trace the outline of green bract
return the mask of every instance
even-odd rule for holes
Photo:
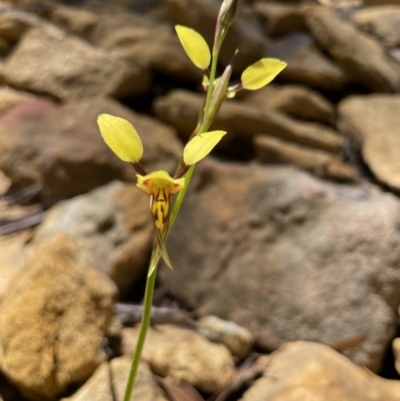
[[[101,114],[98,118],[98,123],[102,137],[106,143],[117,156],[122,160],[126,162],[135,163],[139,162],[143,154],[143,146],[140,138],[136,130],[129,122],[124,119],[106,114]]]
[[[179,39],[186,53],[195,66],[203,70],[207,69],[210,63],[211,59],[211,54],[208,46],[205,40],[199,33],[192,29],[181,25],[176,25],[175,29]]]
[[[269,83],[285,68],[287,64],[281,60],[270,58],[263,58],[245,69],[241,76],[242,88],[250,90],[256,90],[261,88]]]
[[[183,156],[184,163],[187,165],[192,165],[196,163],[206,157],[218,143],[226,133],[226,131],[213,131],[205,133],[199,134],[192,139],[187,144],[184,149]]]

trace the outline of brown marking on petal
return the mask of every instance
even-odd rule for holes
[[[154,195],[154,199],[152,205],[152,211],[154,218],[155,224],[158,229],[162,229],[167,219],[169,211],[170,197],[166,192],[165,188],[159,188],[157,192]]]

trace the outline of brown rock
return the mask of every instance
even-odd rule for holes
[[[126,357],[119,357],[112,360],[110,364],[104,363],[99,367],[88,381],[74,394],[68,398],[64,398],[60,401],[122,401],[126,385],[131,364],[131,360]],[[140,401],[167,401],[155,383],[150,370],[145,362],[141,362],[139,368],[134,389],[132,393],[131,400]]]
[[[377,41],[361,32],[348,23],[341,20],[332,12],[321,7],[310,9],[306,16],[306,21],[309,28],[321,47],[329,54],[357,81],[363,84],[372,91],[381,92],[393,92],[399,87],[400,81],[400,67],[394,60],[387,56],[384,50]]]
[[[377,400],[394,401],[400,400],[400,382],[393,380],[387,380],[377,376],[354,364],[346,358],[328,347],[320,344],[303,342],[301,341],[288,344],[278,351],[270,356],[267,370],[263,377],[256,381],[240,400],[245,401],[295,401],[299,400],[320,401],[373,401]]]
[[[307,148],[271,137],[265,136],[255,136],[254,142],[256,157],[259,161],[266,163],[290,163],[313,173],[318,176],[339,181],[355,181],[358,177],[358,172],[354,167],[341,161],[338,157],[324,151]]]
[[[230,28],[221,50],[220,57],[221,62],[225,65],[229,63],[236,49],[239,49],[239,53],[235,61],[234,72],[241,72],[251,64],[263,57],[265,57],[266,49],[268,45],[267,38],[260,28],[257,20],[251,9],[248,9],[246,15],[241,13],[241,8],[239,7],[234,23]],[[216,21],[219,10],[220,4],[216,2],[205,0],[168,0],[168,11],[171,19],[176,23],[188,26],[196,30],[204,37],[211,47],[213,42]]]
[[[9,52],[11,50],[12,46],[11,42],[5,39],[0,37],[0,53],[2,56],[6,56]]]
[[[266,20],[265,26],[266,30],[269,35],[282,35],[294,32],[295,31],[302,31],[306,30],[305,18],[304,15],[303,8],[292,4],[284,4],[276,2],[267,2],[260,1],[255,4],[255,11]]]
[[[332,103],[317,92],[305,87],[298,85],[291,85],[279,86],[270,84],[262,89],[248,93],[245,98],[246,102],[253,104],[265,110],[272,109],[291,115],[293,117],[306,120],[317,121],[324,123],[331,124],[335,122],[335,109]]]
[[[157,24],[134,14],[119,14],[103,15],[92,34],[91,41],[109,52],[116,49],[120,51],[128,65],[132,64],[134,66],[139,60],[145,67],[149,71],[157,71],[180,79],[201,81],[202,75],[201,71],[194,66],[184,51],[176,35],[172,30],[170,25],[161,24]]]
[[[0,170],[0,197],[4,195],[11,186],[12,183],[10,178],[4,174],[4,172]],[[0,201],[0,205],[1,207],[1,203]]]
[[[238,357],[239,359],[243,359],[247,357],[251,351],[254,341],[252,334],[246,329],[233,322],[224,320],[217,317],[209,315],[210,316],[204,316],[197,321],[196,330],[201,334],[211,341],[215,342],[219,342],[225,345],[233,355]]]
[[[143,352],[143,359],[147,361],[155,374],[175,380],[181,380],[191,384],[202,391],[209,392],[215,392],[222,389],[235,376],[236,372],[230,353],[224,345],[211,343],[200,335],[190,330],[171,325],[162,325],[154,329],[150,327]],[[139,328],[125,328],[123,332],[122,349],[124,354],[132,355],[136,345]]]
[[[338,108],[339,118],[339,128],[345,134],[355,139],[360,145],[363,158],[377,178],[382,182],[397,190],[400,190],[400,168],[398,156],[400,151],[400,139],[398,134],[398,130],[400,125],[400,116],[399,112],[400,102],[400,95],[374,95],[372,96],[352,96],[345,99],[340,103]]]
[[[126,185],[120,182],[112,182],[103,187],[98,188],[88,193],[63,202],[59,203],[48,212],[44,220],[36,232],[32,242],[36,245],[47,241],[61,231],[69,234],[80,246],[80,255],[99,271],[107,274],[112,278],[121,292],[126,292],[142,274],[148,263],[148,258],[151,251],[153,236],[153,226],[149,206],[149,198],[134,185]]]
[[[364,0],[364,5],[368,6],[375,5],[381,6],[384,5],[400,5],[400,0]]]
[[[134,389],[130,400],[133,401],[168,401],[167,400],[157,385],[150,370],[148,365],[144,362],[140,362],[138,373],[136,380]],[[112,383],[115,394],[115,401],[121,401],[124,399],[124,395],[130,369],[132,363],[131,358],[127,357],[114,358],[110,363],[112,378]]]
[[[86,379],[97,367],[104,358],[101,352],[101,341],[111,314],[116,291],[111,282],[98,273],[77,257],[77,246],[68,235],[59,234],[46,244],[32,252],[20,277],[9,289],[0,307],[0,326],[1,356],[0,361],[2,372],[30,399],[53,398],[71,384]]]
[[[328,183],[293,168],[219,163],[207,159],[197,166],[193,185],[189,190],[169,238],[168,247],[175,270],[162,269],[159,276],[171,293],[202,314],[211,314],[238,323],[252,332],[258,345],[266,349],[275,349],[285,342],[302,339],[330,344],[339,339],[361,333],[368,337],[362,345],[346,352],[355,362],[377,371],[396,328],[396,314],[400,299],[400,273],[396,267],[400,256],[400,203],[396,197],[378,190]]]
[[[27,92],[19,91],[9,87],[5,86],[0,86],[0,114],[5,112],[16,105],[23,102],[34,99],[33,95]]]
[[[350,76],[337,64],[321,52],[315,45],[313,40],[309,34],[300,33],[288,35],[283,39],[274,42],[269,51],[269,56],[281,59],[287,62],[287,67],[279,74],[279,78],[290,82],[297,83],[325,90],[333,91],[342,90],[351,80]]]
[[[134,113],[111,99],[97,98],[76,102],[72,102],[60,107],[51,102],[38,99],[28,103],[19,104],[7,113],[0,116],[0,167],[12,180],[14,185],[21,186],[33,183],[43,183],[45,195],[63,198],[82,193],[115,179],[135,180],[135,172],[131,165],[121,162],[105,144],[100,134],[96,122],[100,113],[107,113],[124,118],[133,123],[142,138],[144,149],[143,164],[149,171],[163,169],[171,172],[175,170],[177,161],[181,155],[181,145],[172,129],[145,116]]]
[[[374,7],[357,10],[352,16],[352,20],[357,26],[359,28],[368,33],[372,34],[387,47],[395,47],[400,45],[400,5],[398,6],[390,6]]]
[[[108,52],[95,48],[77,37],[69,36],[63,31],[53,28],[38,28],[32,29],[25,35],[11,55],[6,60],[3,73],[6,81],[9,85],[21,89],[50,95],[62,100],[84,98],[105,95],[125,96],[143,93],[148,89],[150,82],[150,77],[144,65],[138,59],[135,65],[126,62],[121,55],[114,52]]]
[[[395,338],[392,343],[392,347],[395,358],[395,367],[397,372],[399,373],[400,371],[400,338]]]
[[[9,5],[8,5],[3,2],[0,6],[0,37],[4,38],[13,42],[19,41],[23,34],[24,34],[30,29],[35,27],[44,26],[49,26],[48,22],[38,17],[32,13],[30,13],[18,10]]]
[[[59,6],[52,10],[50,18],[51,18],[52,22],[62,29],[69,33],[85,38],[85,39],[89,37],[92,31],[95,27],[98,21],[98,16],[95,14],[87,10],[63,6]]]
[[[124,396],[125,389],[131,364],[131,360],[125,356],[119,358],[115,358],[109,363],[104,363],[100,365],[90,379],[74,394],[70,397],[61,399],[61,401],[122,401]],[[149,368],[145,362],[141,362],[139,366],[134,389],[132,393],[131,401],[167,401],[155,383]]]
[[[32,234],[30,230],[26,230],[21,232],[5,236],[0,236],[0,304],[6,293],[11,283],[21,272],[23,267],[22,258],[22,251],[26,244],[31,238]]]
[[[309,123],[297,121],[276,111],[262,109],[239,101],[229,100],[223,104],[210,129],[221,129],[229,132],[222,142],[226,147],[230,144],[235,145],[235,138],[251,139],[256,134],[267,134],[308,146],[333,152],[338,152],[344,144],[344,139],[338,135],[330,128],[314,123]],[[204,97],[184,90],[175,90],[162,97],[155,100],[154,111],[159,118],[174,126],[188,138],[197,123],[197,113],[201,109]]]

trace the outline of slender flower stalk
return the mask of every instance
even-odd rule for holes
[[[163,170],[148,173],[141,162],[144,151],[140,136],[132,124],[121,118],[105,114],[99,115],[98,122],[101,134],[107,144],[122,161],[131,163],[137,172],[137,186],[145,193],[151,197],[150,211],[153,218],[155,234],[154,244],[149,266],[144,299],[144,308],[136,348],[128,378],[124,401],[130,401],[150,321],[151,309],[158,264],[161,257],[172,270],[172,264],[166,248],[166,240],[176,219],[183,201],[197,162],[206,157],[225,135],[225,131],[208,131],[224,99],[234,97],[237,92],[244,89],[255,90],[271,82],[280,71],[287,65],[283,62],[275,59],[262,59],[249,67],[243,72],[240,83],[228,86],[238,49],[234,54],[231,61],[219,79],[216,75],[220,48],[234,19],[238,0],[223,0],[217,20],[212,52],[202,36],[191,28],[179,25],[174,27],[184,50],[194,65],[204,71],[203,85],[206,95],[203,107],[199,114],[199,120],[185,147],[173,177]],[[176,199],[172,206],[172,197],[177,194]]]

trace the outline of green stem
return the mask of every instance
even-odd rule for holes
[[[150,269],[155,262],[155,266],[156,265],[151,275],[149,275],[146,282],[146,286],[144,300],[144,306],[139,334],[135,352],[129,374],[126,390],[125,389],[124,401],[130,401],[136,377],[139,367],[139,365],[146,337],[150,321],[151,313],[151,309],[155,285],[157,268],[159,257],[155,256],[155,252],[153,252],[150,264]]]
[[[211,98],[214,88],[214,83],[216,75],[216,71],[218,59],[218,51],[213,51],[211,68],[209,80],[209,86],[207,92],[206,100],[204,108],[204,115],[206,116],[209,109]],[[201,126],[198,132],[198,133],[202,133],[205,132],[203,127]]]
[[[145,341],[150,321],[151,309],[158,263],[161,255],[156,246],[152,254],[149,269],[149,273],[146,283],[146,287],[144,301],[144,307],[138,339],[135,351],[124,397],[124,401],[130,401]],[[207,93],[204,109],[204,118],[196,134],[205,133],[211,124],[211,120],[207,116],[209,113],[211,98],[214,88],[214,83],[216,72],[219,51],[213,51],[212,61],[210,75],[210,84]],[[168,228],[168,234],[174,223],[184,198],[194,170],[194,165],[189,170],[185,177],[185,187],[179,193],[172,212]]]

